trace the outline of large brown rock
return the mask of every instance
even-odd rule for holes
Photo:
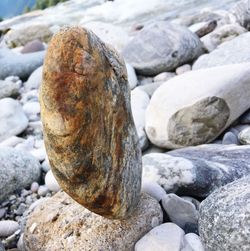
[[[139,200],[141,181],[141,154],[137,136],[131,112],[129,88],[127,81],[126,69],[123,60],[112,50],[107,47],[95,34],[80,27],[62,29],[58,34],[54,36],[50,44],[45,61],[43,75],[43,81],[40,92],[41,113],[44,129],[45,144],[53,172],[61,187],[75,200],[93,212],[109,218],[123,218],[132,213]]]
[[[67,195],[63,192],[58,192],[56,195],[39,205],[29,217],[25,230],[24,239],[25,250],[30,251],[90,251],[98,251],[103,250],[108,251],[133,251],[135,243],[154,227],[162,223],[162,211],[159,204],[156,200],[145,194],[143,194],[137,208],[129,219],[123,220],[111,220],[92,213],[75,202]]]

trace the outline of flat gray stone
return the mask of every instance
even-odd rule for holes
[[[168,193],[172,192],[182,195],[205,197],[218,188],[250,173],[250,164],[249,160],[250,156],[250,146],[220,145],[210,144],[212,145],[203,145],[195,147],[190,147],[172,151],[170,151],[166,154],[162,153],[154,153],[143,156],[143,180],[146,179],[156,182],[164,188]]]
[[[199,225],[199,232],[206,251],[249,251],[250,243],[250,192],[250,176],[245,177],[235,181],[217,190],[208,197],[201,203]]]
[[[191,62],[203,53],[202,44],[197,35],[191,32],[188,28],[162,21],[161,22],[157,22],[143,28],[123,50],[123,55],[126,61],[132,65],[141,75],[156,75],[165,71],[171,71],[180,66],[186,63]]]

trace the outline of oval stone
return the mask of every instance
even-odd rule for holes
[[[132,213],[139,201],[141,182],[141,153],[130,105],[130,95],[125,64],[113,49],[107,47],[94,33],[79,27],[68,27],[63,29],[54,36],[49,46],[44,65],[42,86],[40,92],[41,114],[44,130],[44,135],[46,147],[53,173],[63,190],[79,203],[88,209],[107,218],[124,218]]]

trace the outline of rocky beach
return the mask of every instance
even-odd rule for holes
[[[70,0],[44,10],[37,10],[0,22],[0,251],[131,251],[250,251],[250,41],[250,1],[214,0],[209,1],[121,0]]]

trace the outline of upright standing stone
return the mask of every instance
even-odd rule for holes
[[[139,200],[141,183],[141,157],[140,148],[132,116],[130,105],[129,87],[127,81],[126,67],[123,61],[113,50],[108,48],[96,35],[89,31],[79,27],[61,29],[59,33],[54,36],[50,44],[45,61],[43,75],[43,81],[40,92],[41,113],[44,129],[45,144],[53,172],[61,187],[75,200],[90,210],[105,217],[112,218],[123,218],[132,213]]]

